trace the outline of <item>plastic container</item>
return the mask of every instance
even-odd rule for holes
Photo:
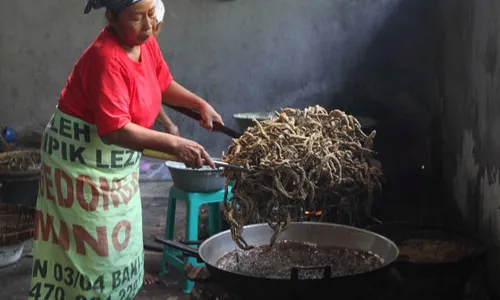
[[[5,142],[10,143],[16,141],[17,137],[16,131],[13,128],[9,127],[5,127],[2,131],[2,136],[5,141]]]
[[[218,190],[224,189],[225,183],[225,177],[222,176],[223,168],[213,169],[208,166],[205,166],[199,169],[192,169],[185,166],[184,163],[171,161],[166,161],[165,164],[168,168],[172,178],[174,186],[186,192],[198,192],[202,193],[220,191]]]

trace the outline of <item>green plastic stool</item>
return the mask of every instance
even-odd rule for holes
[[[207,193],[200,193],[186,192],[172,185],[169,192],[169,200],[167,210],[165,237],[166,240],[174,240],[176,205],[176,200],[182,200],[186,202],[186,241],[198,241],[199,213],[200,207],[207,203],[209,207],[209,236],[213,235],[221,231],[220,209],[220,204],[224,199],[224,189],[215,192]],[[185,266],[189,263],[196,267],[205,265],[202,263],[198,263],[196,258],[188,257],[183,260],[179,258],[183,254],[179,251],[166,246],[163,251],[160,276],[165,276],[168,272],[168,267],[172,266],[184,274],[184,293],[190,293],[195,283],[185,276],[184,270]],[[229,186],[228,198],[231,198],[231,186]],[[196,244],[191,247],[197,248]]]

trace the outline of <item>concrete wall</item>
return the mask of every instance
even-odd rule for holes
[[[303,107],[312,104],[344,108],[371,115],[386,120],[402,120],[421,131],[426,129],[428,118],[428,75],[431,58],[427,49],[431,14],[428,10],[433,1],[387,0],[317,0],[311,1],[289,0],[240,0],[228,1],[206,0],[166,0],[166,25],[160,39],[160,45],[176,79],[211,102],[221,113],[229,125],[236,126],[231,117],[234,112],[273,110],[283,106]],[[54,110],[59,94],[74,63],[87,45],[92,41],[104,24],[103,10],[83,15],[84,0],[49,0],[45,1],[17,0],[5,1],[0,12],[0,102],[0,126],[7,124],[20,128],[28,126],[42,128]],[[180,125],[181,133],[200,142],[215,156],[228,146],[229,140],[219,135],[208,135],[193,122],[173,113],[174,120]]]
[[[442,5],[444,38],[442,44],[441,100],[436,107],[441,115],[442,134],[443,174],[449,191],[461,216],[473,227],[479,230],[490,248],[488,265],[494,289],[499,291],[498,280],[500,273],[500,184],[499,177],[500,155],[500,69],[498,64],[500,44],[500,2],[493,0],[472,1],[464,0],[443,0]]]

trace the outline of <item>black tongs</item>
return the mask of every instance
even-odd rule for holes
[[[234,130],[225,126],[220,123],[214,121],[213,126],[213,131],[219,132],[224,134],[232,138],[238,138],[242,135],[241,133]],[[190,109],[178,107],[167,105],[169,107],[174,110],[191,118],[197,121],[201,121],[202,119],[201,114],[198,112]]]

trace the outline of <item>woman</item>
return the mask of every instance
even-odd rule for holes
[[[210,130],[213,122],[222,122],[220,115],[205,101],[187,90],[173,80],[152,32],[155,15],[154,0],[89,0],[84,13],[104,6],[109,23],[82,55],[75,65],[61,94],[56,111],[47,126],[42,142],[42,160],[43,168],[38,195],[34,239],[34,261],[29,299],[132,299],[142,286],[144,277],[142,221],[138,179],[138,166],[143,148],[174,153],[189,167],[201,167],[205,161],[214,168],[213,162],[202,146],[195,142],[170,134],[149,130],[160,111],[160,99],[167,104],[198,110],[204,119],[199,123]]]

